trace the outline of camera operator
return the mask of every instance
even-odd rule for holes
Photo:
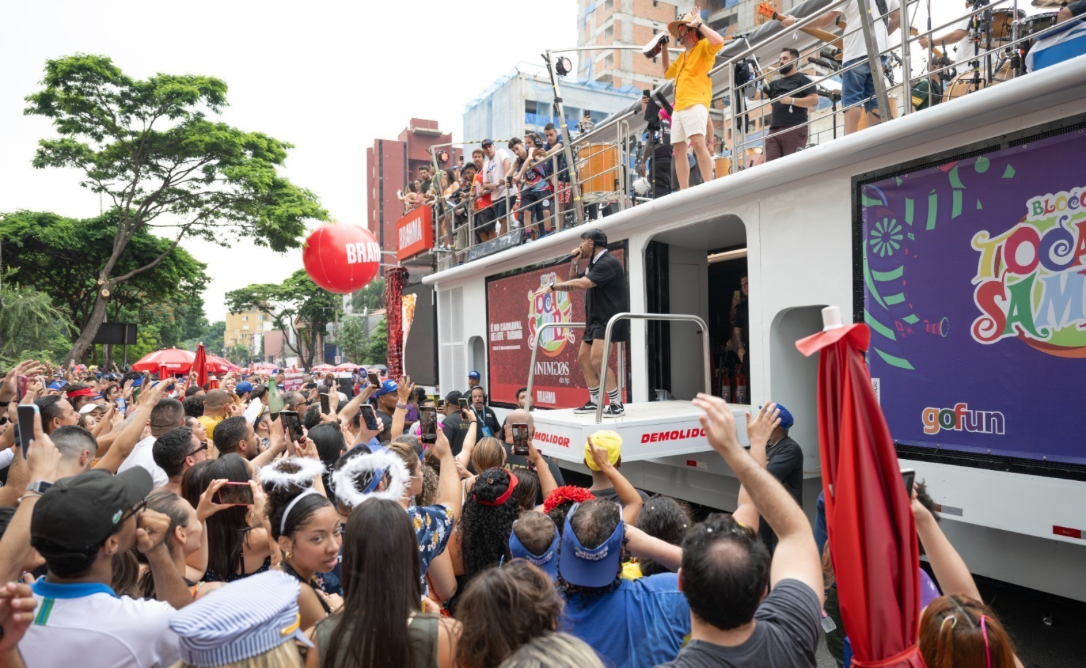
[[[640,176],[647,176],[651,168],[653,183],[652,195],[654,199],[666,196],[671,190],[672,153],[670,116],[649,96],[650,91],[645,90],[641,99],[642,111],[648,123],[646,134],[646,152],[652,146],[652,156],[646,155],[640,168]]]

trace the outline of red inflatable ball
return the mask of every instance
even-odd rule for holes
[[[364,228],[347,224],[322,225],[308,237],[303,253],[303,262],[307,273],[317,285],[333,293],[348,294],[363,288],[377,276],[381,259],[381,249],[373,235]]]

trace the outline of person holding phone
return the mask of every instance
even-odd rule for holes
[[[747,413],[747,432],[751,445],[750,452],[757,462],[767,469],[786,489],[797,505],[802,506],[803,464],[804,458],[802,449],[798,443],[789,437],[788,433],[794,423],[794,419],[789,410],[780,404],[769,403],[761,407],[755,420]],[[771,555],[777,546],[777,537],[768,523],[762,522],[759,528],[759,533]]]

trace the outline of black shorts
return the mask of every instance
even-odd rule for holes
[[[595,321],[587,324],[583,334],[582,341],[586,343],[591,343],[596,340],[604,341],[607,323],[604,321]],[[628,342],[629,338],[629,320],[622,320],[617,322],[612,330],[612,343]]]

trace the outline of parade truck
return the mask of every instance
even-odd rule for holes
[[[903,468],[914,469],[942,510],[943,528],[975,574],[1086,602],[1086,440],[1078,402],[1086,395],[1086,66],[1072,60],[692,188],[619,210],[536,241],[438,270],[424,279],[437,303],[439,386],[459,389],[471,369],[481,371],[491,406],[512,409],[518,389],[532,383],[536,447],[569,470],[582,472],[585,437],[600,428],[622,435],[622,472],[639,488],[727,511],[735,508],[739,484],[725,463],[711,450],[690,400],[700,391],[731,396],[741,441],[745,413],[770,400],[785,405],[795,418],[790,434],[805,452],[803,508],[812,517],[822,484],[816,418],[817,358],[800,355],[795,341],[822,329],[821,309],[832,304],[870,328],[869,371]],[[584,314],[583,292],[538,296],[539,287],[568,276],[569,257],[586,225],[603,230],[627,273],[631,319],[629,345],[613,346],[607,359],[621,382],[626,414],[616,418],[573,413],[589,396],[577,360]],[[747,363],[728,370],[736,301],[749,322]]]

